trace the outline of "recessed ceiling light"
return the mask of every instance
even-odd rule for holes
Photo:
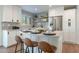
[[[35,8],[35,11],[37,11],[37,8]]]

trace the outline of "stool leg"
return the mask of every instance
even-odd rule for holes
[[[15,47],[15,53],[16,53],[18,42]]]
[[[38,47],[38,53],[40,53],[40,49]]]
[[[30,48],[26,47],[25,53],[29,53],[29,49]]]
[[[29,46],[28,48],[28,54],[29,52]]]
[[[42,50],[40,48],[40,50],[42,54]]]
[[[22,54],[22,44],[21,42],[21,47],[20,51]]]
[[[38,48],[38,53],[42,53],[42,50]]]
[[[34,48],[32,46],[32,54],[34,52]]]
[[[24,52],[24,44],[22,42],[22,52]]]
[[[27,46],[25,52],[26,54],[27,52]]]

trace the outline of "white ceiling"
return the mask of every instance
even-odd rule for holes
[[[50,10],[49,9],[49,6],[47,5],[23,5],[21,6],[23,10],[33,13],[40,13],[46,11]],[[36,9],[36,10],[35,11],[35,9]]]
[[[50,5],[52,6],[48,5],[21,5],[22,9],[31,13],[40,13],[46,11],[50,10],[49,9],[49,7],[55,8],[56,7],[64,6],[64,9],[67,9],[75,7],[75,5]],[[35,9],[36,9],[36,10],[35,11]]]

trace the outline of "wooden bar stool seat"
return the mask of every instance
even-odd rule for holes
[[[34,41],[32,41],[33,47],[34,47],[38,46],[38,42]]]
[[[42,42],[38,42],[38,52],[40,53],[41,52],[41,54],[43,50],[44,53],[55,53],[55,52],[57,48],[55,46],[51,45],[48,43],[44,41],[40,41]],[[40,51],[40,50],[41,50],[42,51]]]
[[[21,53],[24,52],[24,43],[21,38],[20,36],[15,36],[15,39],[17,43],[15,49],[15,53],[20,51]],[[20,48],[21,49],[18,49],[18,45]]]
[[[31,41],[31,39],[27,38],[24,40],[24,42],[26,46],[26,51],[24,52],[29,53],[29,47],[33,48],[32,49],[32,54],[34,51],[34,47],[37,47],[38,46],[38,42],[34,41]]]

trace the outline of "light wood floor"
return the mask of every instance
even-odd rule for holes
[[[65,53],[79,53],[79,44],[73,44],[67,43],[63,43],[63,45],[62,52]]]
[[[79,53],[79,45],[75,44],[73,44],[63,43],[63,45],[62,52],[65,53]],[[0,53],[14,53],[15,47],[15,46],[8,48],[0,47]]]

